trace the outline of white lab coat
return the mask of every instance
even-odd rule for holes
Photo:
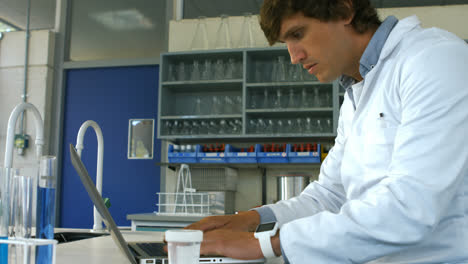
[[[299,197],[269,205],[281,226],[280,233],[281,246],[290,263],[316,263],[325,264],[340,263],[468,263],[468,45],[449,32],[434,28],[424,29],[419,26],[420,21],[414,16],[399,21],[390,34],[384,46],[377,64],[366,76],[364,81],[353,85],[356,111],[347,95],[341,109],[335,145],[322,165],[318,181],[311,183]]]

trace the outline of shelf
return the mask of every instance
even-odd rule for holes
[[[160,116],[160,119],[163,120],[185,120],[204,119],[229,119],[242,118],[242,115],[240,114],[233,114],[229,115],[186,115],[166,116]]]
[[[317,81],[304,81],[302,82],[267,82],[251,83],[253,82],[246,83],[246,87],[252,88],[257,87],[279,87],[290,86],[288,87],[295,86],[313,85],[316,86],[331,86],[334,84],[330,83],[321,83]]]
[[[296,139],[299,138],[332,138],[336,136],[335,134],[331,133],[316,133],[312,134],[308,133],[290,133],[268,134],[260,134],[249,133],[245,134],[228,134],[218,135],[214,134],[200,135],[163,135],[159,136],[159,139],[175,140],[175,139],[183,141],[187,140],[200,141],[205,139],[220,140],[218,139],[229,140],[237,140],[235,139],[243,140],[243,142],[247,142],[261,138],[266,139],[275,139],[283,141],[289,141],[292,137]]]
[[[176,87],[177,86],[183,86],[192,85],[190,86],[197,85],[210,85],[229,84],[233,84],[231,83],[238,84],[242,84],[243,80],[244,79],[227,79],[223,80],[210,80],[190,81],[165,81],[161,83],[161,85],[166,86],[172,86]]]
[[[330,107],[326,107],[322,108],[292,108],[274,109],[276,108],[268,109],[246,109],[245,112],[248,113],[256,113],[260,114],[269,113],[294,113],[313,112],[332,112],[334,108]]]
[[[185,164],[189,165],[189,167],[198,168],[226,168],[226,167],[242,169],[291,169],[298,170],[303,169],[320,168],[321,164],[319,163],[211,163],[213,164],[207,163],[156,163],[156,166],[164,166],[173,169],[180,166],[180,165]]]
[[[248,133],[255,130],[250,125],[257,119],[272,119],[276,122],[287,122],[291,119],[302,118],[320,119],[327,123],[327,131],[336,131],[340,102],[338,94],[339,86],[336,81],[329,83],[321,83],[299,66],[289,64],[289,55],[286,47],[270,47],[266,48],[257,48],[172,52],[161,54],[159,94],[159,101],[157,133],[159,139],[177,142],[198,142],[210,140],[220,142],[232,141],[237,142],[252,142],[258,140],[278,141],[283,140],[331,138],[336,137],[335,133],[282,133],[258,134]],[[275,91],[294,90],[296,101],[301,102],[300,91],[306,90],[308,96],[312,90],[318,90],[320,95],[326,96],[321,103],[327,107],[300,107],[294,104],[284,104],[295,108],[247,108],[252,105],[252,100],[265,99],[260,95],[262,90]],[[235,120],[241,128],[233,131],[242,133],[235,134],[171,135],[165,134],[173,131],[169,122],[174,121],[191,122],[212,122],[218,123],[224,120]],[[197,60],[201,74],[207,65],[211,65],[210,72],[221,67],[215,68],[215,64],[233,62],[235,67],[234,75],[218,75],[234,77],[236,79],[200,80],[194,81],[188,80],[191,66],[196,64]],[[278,65],[283,65],[287,75],[285,81],[273,81]],[[179,70],[184,66],[185,76],[178,76]],[[219,111],[212,111],[218,103],[222,102]],[[180,131],[189,133],[193,131],[185,129]],[[212,113],[233,113],[216,115]],[[256,106],[265,106],[265,104],[256,104]],[[279,131],[290,131],[284,128]],[[328,119],[333,123],[330,127]],[[284,60],[278,58],[284,55]],[[290,94],[285,91],[285,97]],[[230,101],[234,102],[231,108]]]

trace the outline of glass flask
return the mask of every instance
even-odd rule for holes
[[[301,107],[306,108],[310,106],[309,100],[310,100],[309,96],[307,92],[307,89],[306,88],[302,88],[301,95]]]
[[[252,27],[252,14],[250,13],[244,13],[243,23],[242,24],[241,33],[237,47],[240,48],[250,48],[255,46],[253,34]]]
[[[198,17],[195,33],[190,46],[191,50],[205,50],[209,48],[208,41],[207,30],[206,21],[206,17],[202,16]]]
[[[223,49],[232,48],[232,46],[230,28],[228,17],[228,16],[224,14],[222,15],[221,16],[221,22],[219,26],[216,34],[215,49]]]
[[[194,60],[193,65],[191,70],[191,74],[190,79],[192,81],[196,81],[200,80],[201,75],[199,63],[197,60]]]
[[[284,56],[278,56],[278,59],[276,65],[277,66],[276,69],[275,81],[279,82],[286,81],[287,65]]]
[[[225,78],[224,71],[224,64],[222,60],[220,59],[219,58],[216,62],[214,72],[214,79],[217,80],[223,80]]]
[[[296,108],[297,106],[295,101],[295,97],[294,90],[295,89],[291,88],[290,87],[289,92],[287,107],[290,108]]]
[[[206,59],[204,62],[204,66],[201,75],[201,79],[204,80],[210,80],[212,77],[212,65],[210,60]]]
[[[313,91],[313,97],[312,101],[313,107],[319,107],[321,106],[319,92],[319,90],[316,86]]]

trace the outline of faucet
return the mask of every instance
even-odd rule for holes
[[[102,196],[102,182],[103,162],[104,146],[103,135],[100,127],[96,122],[91,120],[87,120],[81,126],[78,133],[76,146],[77,152],[81,159],[81,154],[84,147],[83,145],[84,137],[86,131],[89,126],[93,127],[95,131],[97,137],[98,145],[97,170],[96,177],[96,187]],[[103,232],[102,220],[103,221],[101,216],[95,206],[93,212],[94,218],[94,222],[92,232]]]
[[[6,149],[4,163],[5,168],[12,168],[13,155],[13,151],[15,131],[17,120],[19,115],[24,111],[28,109],[32,111],[34,118],[35,116],[36,136],[35,144],[36,146],[36,155],[38,159],[42,156],[43,147],[44,143],[44,132],[43,121],[39,112],[35,106],[29,103],[19,103],[13,110],[10,115],[8,123],[6,143]]]

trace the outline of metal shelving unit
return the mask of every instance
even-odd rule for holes
[[[194,51],[167,53],[161,55],[161,64],[159,94],[158,129],[158,138],[173,141],[219,139],[239,140],[252,139],[322,138],[330,138],[335,136],[340,102],[337,83],[321,83],[297,65],[291,66],[287,49],[283,47],[223,50]],[[268,106],[253,105],[253,100],[269,102]],[[320,95],[320,100],[315,99],[316,105],[311,104],[313,96]],[[280,101],[273,96],[279,93],[283,96]],[[267,126],[263,127],[263,122],[267,122]],[[262,96],[268,93],[268,98]],[[276,99],[278,105],[273,105]],[[302,102],[310,102],[306,105]]]

